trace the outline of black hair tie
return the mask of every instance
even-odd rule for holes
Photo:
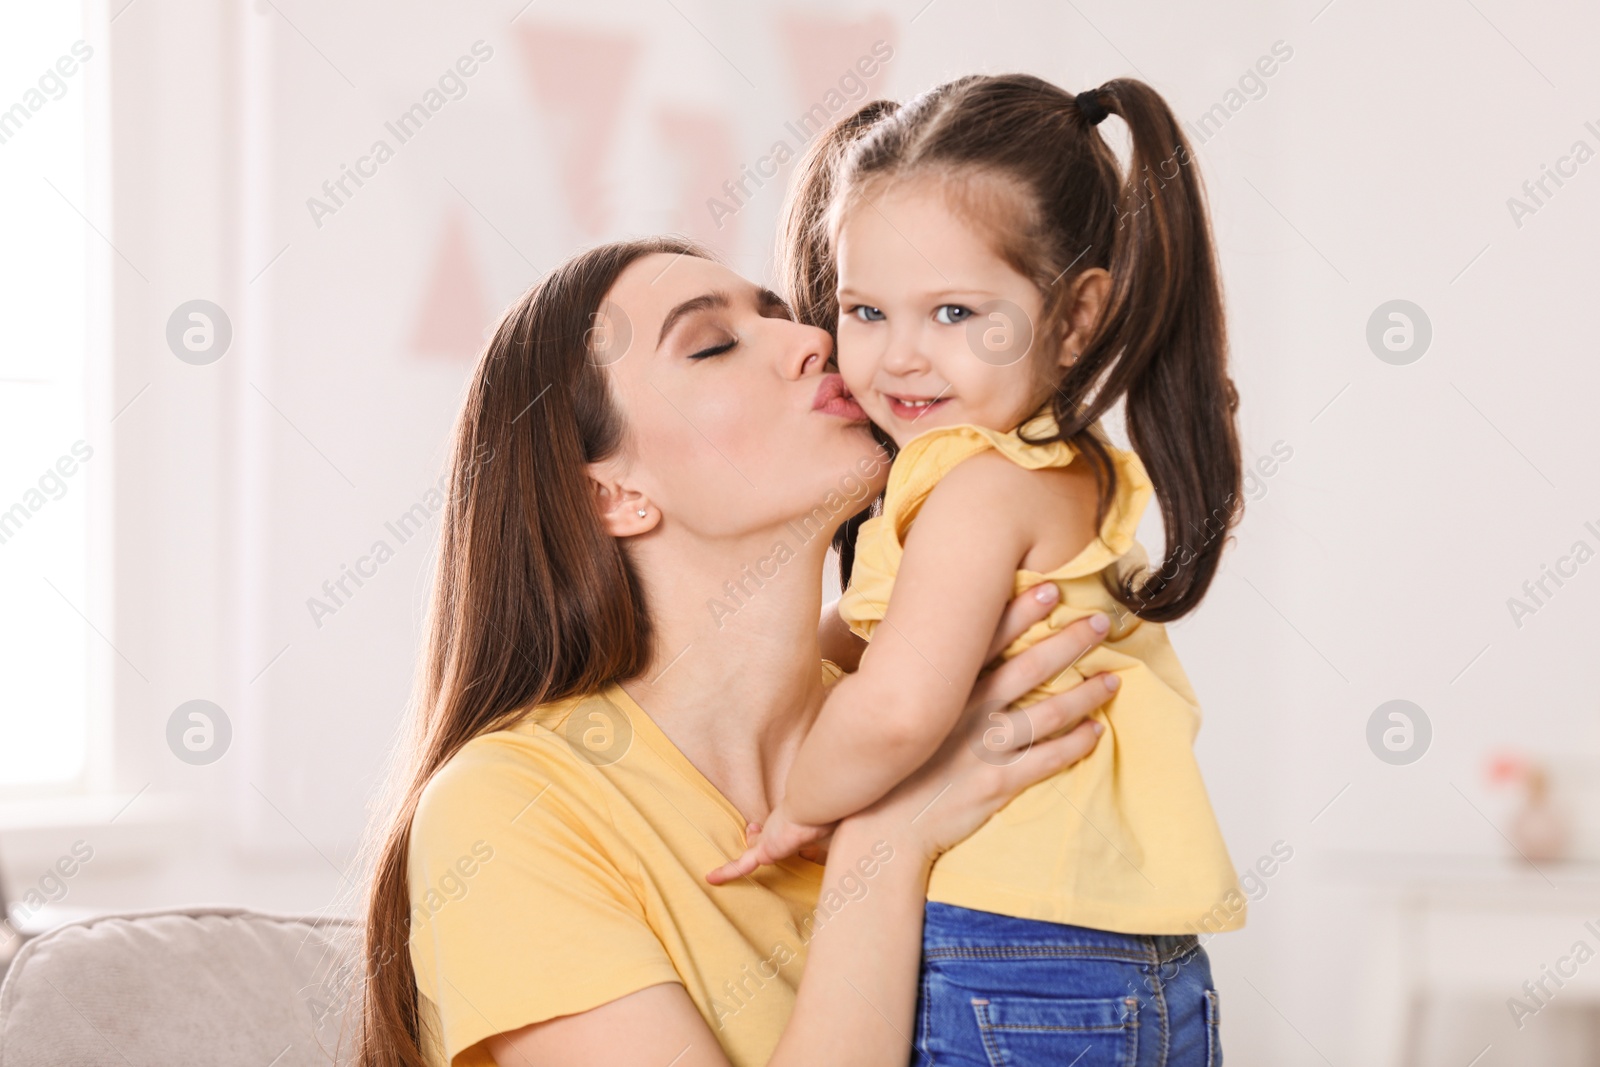
[[[1096,126],[1108,116],[1109,112],[1097,99],[1098,90],[1089,90],[1076,95],[1074,99],[1077,107],[1087,123],[1091,126]]]

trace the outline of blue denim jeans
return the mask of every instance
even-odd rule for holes
[[[930,902],[926,907],[923,962],[913,1063],[918,1067],[1043,1067],[1220,1067],[1219,1012],[1207,955],[1193,935],[1130,935],[1010,917]]]

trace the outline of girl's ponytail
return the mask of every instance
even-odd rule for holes
[[[1123,397],[1130,441],[1149,473],[1163,517],[1166,543],[1160,562],[1143,574],[1127,576],[1116,596],[1140,618],[1165,622],[1181,617],[1197,606],[1216,573],[1227,534],[1240,512],[1241,462],[1234,417],[1239,399],[1226,370],[1226,339],[1220,285],[1201,178],[1177,120],[1161,97],[1142,81],[1118,78],[1083,96],[1127,123],[1133,144],[1128,171],[1120,191],[1108,265],[1112,284],[1097,332],[1065,375],[1054,405],[1063,437],[1086,445],[1096,422]],[[1091,108],[1081,108],[1080,120],[1092,122]]]

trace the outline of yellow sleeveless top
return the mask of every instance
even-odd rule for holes
[[[1114,502],[1097,538],[1067,563],[1045,574],[1020,569],[1014,582],[1017,594],[1048,580],[1058,585],[1062,597],[1049,617],[1028,630],[1002,653],[1008,659],[1074,621],[1098,611],[1114,620],[1108,639],[1019,704],[1032,703],[1098,672],[1115,671],[1123,681],[1115,699],[1094,714],[1106,727],[1095,750],[1085,760],[1026,790],[970,837],[935,861],[929,889],[929,900],[1000,914],[1135,934],[1209,934],[1243,926],[1246,905],[1192,751],[1201,711],[1162,624],[1140,620],[1118,604],[1102,585],[1102,571],[1124,574],[1148,562],[1134,534],[1153,489],[1142,464],[1134,453],[1111,448],[1118,483]],[[882,513],[861,526],[850,587],[840,602],[840,614],[858,635],[869,641],[888,604],[907,532],[921,506],[940,479],[965,459],[992,448],[1028,470],[1069,465],[1076,452],[1067,442],[1026,443],[1055,433],[1055,420],[1047,411],[1009,434],[969,424],[936,428],[911,439],[893,462]]]

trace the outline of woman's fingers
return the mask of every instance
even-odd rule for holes
[[[1104,726],[1083,718],[1111,699],[1118,679],[1107,674],[1092,676],[1076,686],[1023,709],[1000,711],[978,688],[961,727],[951,733],[937,754],[875,807],[878,815],[888,814],[889,825],[903,828],[915,823],[912,845],[934,856],[968,836],[1005,803],[1030,786],[1071,765],[1094,749]],[[1011,676],[1020,691],[1005,695],[1002,705],[1033,686],[1026,672]],[[1055,662],[1047,658],[1044,662],[1046,669]],[[1069,660],[1054,665],[1057,672]]]
[[[1022,736],[1038,739],[1047,738],[1075,726],[1096,709],[1109,702],[1121,684],[1121,678],[1114,673],[1107,672],[1085,679],[1084,683],[1009,714],[1027,716],[1028,722]]]
[[[1086,717],[1109,701],[1121,684],[1121,679],[1113,673],[1107,672],[1089,678],[1079,685],[1024,708],[990,712],[983,721],[973,722],[973,735],[968,742],[982,759],[994,765],[1005,766],[1015,763],[1033,746],[1080,725]],[[1098,722],[1090,728],[1097,734],[1102,728]]]
[[[1002,775],[1010,779],[1003,787],[1006,793],[1016,792],[1055,774],[1088,755],[1099,742],[1102,726],[1093,720],[1084,722],[1061,736],[1033,744],[1016,762],[1000,768]]]
[[[985,659],[986,664],[994,659],[1019,636],[1035,623],[1047,617],[1059,600],[1059,588],[1052,582],[1044,582],[1012,599],[1005,610]]]
[[[1097,613],[1074,623],[1003,663],[979,682],[983,700],[1008,703],[1020,698],[1036,686],[1049,680],[1074,663],[1102,639],[1109,630],[1110,620],[1105,614]]]

